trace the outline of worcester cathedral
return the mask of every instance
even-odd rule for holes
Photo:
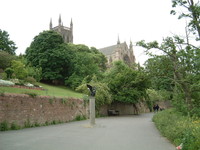
[[[121,60],[125,62],[125,63],[129,65],[135,63],[135,56],[134,54],[132,42],[130,40],[130,45],[128,46],[126,42],[122,43],[120,41],[118,36],[117,44],[115,45],[114,45],[99,49],[99,51],[103,53],[106,56],[108,65],[109,67],[114,61]],[[70,27],[64,27],[61,19],[61,15],[60,14],[58,21],[58,26],[53,27],[52,20],[50,20],[50,24],[49,29],[58,32],[63,38],[66,43],[73,43],[73,27],[72,18],[71,20]]]

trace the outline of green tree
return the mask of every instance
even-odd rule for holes
[[[41,80],[42,76],[42,68],[41,67],[39,68],[31,66],[31,64],[27,62],[27,58],[26,60],[25,55],[21,55],[21,54],[17,57],[18,59],[16,60],[20,61],[24,64],[25,68],[26,69],[28,78],[33,77],[31,78],[35,78],[33,79],[39,82]]]
[[[146,94],[146,90],[148,87],[149,86],[148,77],[145,73],[141,68],[138,68],[138,70],[130,68],[129,66],[120,61],[118,61],[114,63],[113,67],[106,72],[105,77],[105,82],[108,83],[112,96],[113,100],[116,101],[126,103],[136,104],[137,103],[141,100],[144,100],[147,95]]]
[[[0,51],[4,51],[9,53],[10,54],[14,55],[15,53],[15,51],[17,48],[15,44],[12,40],[9,39],[9,35],[7,31],[4,31],[0,29]]]
[[[11,66],[11,61],[16,59],[17,57],[8,53],[4,51],[0,51],[0,68],[4,70],[5,68],[6,70],[6,68]]]
[[[15,77],[22,80],[26,78],[28,73],[26,69],[24,64],[22,62],[18,60],[13,60],[11,63],[11,67],[14,72],[13,73]]]
[[[38,83],[41,79],[42,77],[42,68],[38,68],[29,66],[26,66],[26,69],[29,77],[33,77]]]
[[[33,66],[38,68],[42,68],[42,80],[50,82],[56,81],[63,82],[66,77],[69,76],[70,72],[71,63],[71,59],[74,58],[74,53],[67,44],[64,43],[62,37],[57,33],[53,31],[44,31],[34,38],[34,40],[31,44],[30,47],[27,48],[26,53],[26,57],[29,64],[30,62],[31,66]]]
[[[195,35],[197,32],[197,36],[198,38],[196,39],[200,39],[200,24],[199,26],[200,20],[200,7],[199,2],[200,1],[196,2],[193,0],[172,0],[172,8],[173,6],[174,10],[171,10],[171,14],[175,15],[179,10],[180,12],[180,8],[183,10],[179,13],[179,19],[184,18],[188,19],[189,21],[188,28],[189,26],[190,31],[192,31]],[[178,8],[176,7],[181,7],[178,9],[177,10],[174,8]]]
[[[172,65],[174,78],[173,78],[175,85],[173,89],[174,92],[173,97],[173,101],[176,107],[182,112],[186,114],[190,113],[191,114],[200,115],[199,106],[200,108],[200,81],[200,71],[199,73],[200,65],[200,50],[199,46],[195,46],[190,43],[190,39],[189,34],[187,29],[186,32],[186,41],[178,36],[170,37],[165,38],[160,46],[157,42],[144,43],[144,41],[140,41],[138,44],[143,47],[148,51],[153,48],[159,49],[164,52],[165,57],[168,57]],[[184,18],[190,23],[187,26],[190,32],[196,35],[196,40],[200,40],[200,7],[199,2],[192,0],[172,0],[172,7],[175,9],[170,12],[174,15],[181,10],[179,14],[179,19]]]
[[[14,71],[12,68],[6,68],[5,71],[6,74],[8,79],[11,79],[12,77],[12,73],[13,75]]]
[[[74,89],[79,86],[86,77],[88,78],[88,81],[92,81],[91,80],[94,74],[95,75],[99,78],[100,77],[101,77],[106,68],[106,60],[105,56],[101,53],[95,48],[94,47],[90,49],[90,48],[85,45],[74,45],[72,49],[74,49],[75,55],[72,61],[73,66],[71,72],[73,73],[67,78],[66,79],[65,83],[68,87],[69,86]]]
[[[155,48],[161,50],[169,59],[172,64],[173,70],[173,76],[172,80],[173,80],[175,85],[173,89],[174,91],[174,101],[178,109],[179,109],[183,112],[187,113],[188,112],[193,113],[197,111],[197,109],[200,105],[200,101],[199,97],[200,93],[200,85],[199,83],[200,79],[199,64],[199,60],[200,56],[199,49],[193,46],[189,45],[184,45],[184,40],[176,36],[174,37],[168,37],[163,40],[162,44],[159,44],[156,42],[145,43],[143,40],[137,43],[148,50]],[[165,70],[163,67],[162,71],[164,71]],[[159,75],[160,72],[156,74]],[[182,109],[185,108],[185,110]]]
[[[148,59],[145,63],[145,68],[146,72],[149,76],[151,84],[151,87],[156,90],[164,90],[173,91],[174,83],[173,77],[174,79],[173,70],[173,64],[169,57],[166,55],[161,55],[159,56],[155,56],[151,58]]]

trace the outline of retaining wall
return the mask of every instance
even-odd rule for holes
[[[85,102],[81,99],[71,98],[57,98],[44,96],[40,96],[32,97],[28,95],[20,94],[6,94],[2,96],[0,96],[0,123],[5,121],[9,123],[9,124],[14,123],[23,127],[25,123],[35,124],[36,123],[41,124],[50,123],[54,121],[58,122],[67,122],[73,120],[78,116],[84,116],[88,117],[88,106],[83,103]]]

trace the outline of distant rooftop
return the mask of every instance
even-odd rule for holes
[[[104,48],[100,48],[99,51],[103,53],[103,54],[107,56],[107,55],[111,55],[117,48],[120,44],[120,47],[123,47],[125,50],[126,45],[125,42],[123,43],[118,44],[111,46],[109,46]]]

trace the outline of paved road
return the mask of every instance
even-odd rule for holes
[[[0,150],[175,150],[175,147],[159,134],[152,121],[151,120],[153,114],[143,114],[136,116],[126,116],[112,117],[102,118],[96,119],[96,126],[92,128],[89,128],[89,121],[72,122],[70,123],[50,126],[46,127],[42,127],[26,129],[15,131],[0,132]]]

